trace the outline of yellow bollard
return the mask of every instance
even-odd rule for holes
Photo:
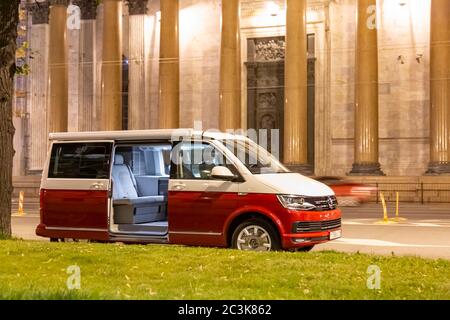
[[[24,192],[22,191],[20,191],[19,196],[19,200],[18,215],[20,216],[24,215]]]
[[[388,218],[387,207],[385,199],[383,193],[380,193],[380,197],[382,202],[383,210],[383,220],[386,224],[388,222]]]
[[[399,218],[399,192],[396,192],[396,218]]]
[[[383,210],[383,220],[381,221],[376,222],[376,224],[384,224],[395,223],[395,221],[390,221],[388,217],[387,207],[385,198],[383,193],[380,193],[380,198],[382,202]]]
[[[399,192],[396,192],[396,214],[395,214],[396,216],[394,220],[394,221],[398,222],[400,221],[404,221],[408,219],[402,218],[399,216]]]

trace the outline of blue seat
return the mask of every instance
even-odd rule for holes
[[[112,173],[113,187],[114,224],[126,224],[145,223],[166,220],[166,214],[164,209],[166,202],[166,197],[158,193],[157,187],[153,195],[139,196],[136,180],[129,166],[125,163],[124,158],[120,153],[115,156]]]

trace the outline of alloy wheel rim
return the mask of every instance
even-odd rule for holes
[[[239,250],[252,251],[270,251],[272,246],[272,242],[271,238],[269,234],[265,229],[260,226],[255,225],[251,225],[244,228],[239,234],[237,238],[237,247]]]

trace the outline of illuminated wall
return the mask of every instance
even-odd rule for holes
[[[386,175],[421,175],[426,171],[429,155],[429,14],[430,0],[380,0],[378,4],[379,74],[380,162]],[[333,172],[342,175],[350,170],[353,159],[354,96],[356,24],[355,15],[355,0],[340,0],[330,4],[331,59],[331,116],[334,122],[332,133]]]
[[[429,66],[430,0],[378,0],[380,109],[380,161],[384,172],[389,175],[422,175],[426,170],[429,154]],[[316,34],[316,166],[319,174],[344,175],[350,171],[353,162],[356,16],[356,0],[309,0],[307,16],[308,32]],[[180,118],[182,127],[192,127],[195,121],[201,121],[204,129],[218,127],[219,85],[221,33],[221,0],[180,0]],[[285,36],[285,0],[241,0],[242,82],[242,125],[246,126],[246,84],[247,38],[256,37]],[[149,128],[157,128],[159,111],[159,48],[160,12],[158,0],[150,0],[148,4],[147,20],[145,28],[149,49],[146,76],[142,83],[150,87],[149,96],[150,111],[142,116],[149,117]],[[27,157],[26,133],[30,123],[16,116],[15,122],[19,130],[15,141],[19,154],[15,161],[15,175],[24,174],[23,162]],[[97,78],[101,77],[102,37],[102,5],[97,9],[96,36]],[[123,51],[125,56],[129,56],[128,11],[124,4]],[[69,47],[75,54],[77,49],[77,31],[69,33]],[[101,82],[97,80],[97,106],[101,105]],[[70,95],[75,102],[77,97],[76,86],[72,86]],[[78,67],[73,63],[71,71]],[[72,110],[72,116],[76,118],[76,113]]]
[[[180,79],[180,127],[194,127],[194,121],[201,121],[203,129],[212,128],[218,128],[219,84],[221,32],[221,0],[180,0]]]

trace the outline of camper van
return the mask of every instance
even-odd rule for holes
[[[43,173],[40,194],[40,222],[35,233],[52,241],[79,240],[83,239],[98,242],[155,243],[236,248],[240,250],[262,251],[279,250],[296,250],[309,251],[313,246],[341,237],[341,214],[333,191],[326,185],[289,170],[265,149],[244,136],[213,132],[199,132],[189,129],[169,130],[63,133],[50,134],[50,149]]]

